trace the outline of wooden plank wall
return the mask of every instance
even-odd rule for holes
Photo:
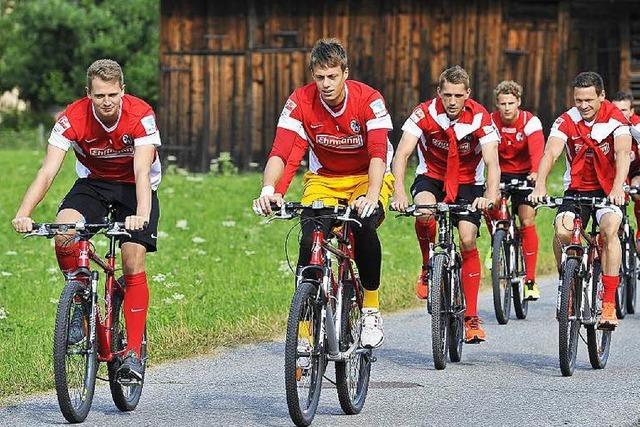
[[[546,0],[523,2],[504,0],[330,0],[315,3],[296,0],[216,2],[197,0],[177,2],[161,0],[161,95],[159,119],[167,149],[178,156],[179,164],[197,170],[207,170],[209,160],[229,151],[242,168],[263,162],[270,148],[279,114],[286,98],[293,89],[310,81],[307,66],[309,50],[318,38],[332,36],[342,39],[350,55],[350,76],[380,90],[385,97],[396,128],[392,136],[394,143],[399,139],[399,129],[414,106],[423,99],[434,96],[439,75],[444,68],[456,64],[466,67],[472,78],[472,96],[492,109],[494,86],[503,79],[514,79],[524,86],[523,106],[537,113],[547,127],[571,102],[570,82],[577,72],[589,69],[599,71],[605,78],[608,92],[617,90],[618,83],[628,84],[629,48],[621,45],[621,40],[629,44],[628,21],[608,12],[609,3]]]

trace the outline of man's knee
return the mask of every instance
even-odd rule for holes
[[[125,242],[121,248],[122,252],[123,272],[128,275],[135,274],[145,271],[146,267],[146,248],[142,245],[130,242]]]

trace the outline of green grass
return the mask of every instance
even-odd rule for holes
[[[283,244],[286,233],[293,223],[279,221],[268,224],[253,214],[250,204],[260,186],[260,175],[256,173],[235,176],[189,175],[175,172],[165,175],[159,190],[161,213],[158,252],[149,256],[147,271],[150,281],[151,301],[148,325],[152,363],[213,351],[218,347],[274,337],[282,333],[293,287],[292,273],[286,269]],[[0,149],[0,168],[3,172],[0,194],[0,400],[54,387],[51,363],[52,333],[57,300],[61,291],[62,282],[50,241],[45,239],[24,240],[12,230],[10,223],[25,191],[40,165],[44,148],[30,150]],[[413,294],[413,284],[419,270],[420,258],[412,221],[389,216],[380,229],[383,251],[382,310],[389,311],[411,307],[417,304]],[[73,160],[70,156],[49,193],[33,216],[36,221],[52,221],[59,203],[75,180]],[[538,219],[541,247],[539,274],[553,271],[551,250],[551,223],[553,212],[548,209],[540,212]],[[484,261],[489,245],[484,226],[479,248]],[[556,171],[550,191],[556,194],[560,192],[559,175]],[[293,192],[288,198],[292,200],[299,196],[300,178],[295,179]],[[288,249],[295,261],[297,246],[294,238]],[[107,249],[97,240],[99,253]]]

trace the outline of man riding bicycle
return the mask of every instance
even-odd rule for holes
[[[468,73],[458,65],[445,70],[440,76],[437,97],[418,105],[403,126],[403,133],[393,162],[392,171],[396,179],[392,207],[400,211],[405,211],[409,203],[403,184],[408,159],[418,145],[419,164],[411,191],[415,204],[431,204],[441,201],[452,203],[471,203],[478,210],[486,209],[498,199],[500,173],[498,159],[498,145],[500,138],[486,109],[470,97],[470,85]],[[456,218],[462,254],[462,286],[466,302],[465,325],[465,341],[471,343],[485,341],[486,337],[477,313],[477,301],[480,284],[481,264],[476,244],[481,218],[480,212],[474,212],[462,217]],[[416,293],[420,299],[428,298],[427,269],[429,254],[429,244],[435,241],[436,222],[433,214],[427,214],[416,218],[415,228],[423,259],[423,267],[416,286]],[[486,191],[484,187],[484,165],[488,167]]]
[[[131,236],[120,240],[125,284],[124,310],[128,346],[118,374],[136,380],[142,380],[141,344],[145,328],[149,297],[145,265],[146,253],[156,251],[156,238],[159,215],[159,205],[156,191],[161,179],[161,171],[157,148],[161,143],[152,108],[139,98],[124,94],[124,79],[120,65],[113,60],[101,59],[91,64],[87,71],[86,96],[69,105],[59,117],[51,133],[47,150],[42,166],[27,191],[12,223],[17,232],[29,232],[32,228],[32,212],[46,194],[63,163],[67,151],[72,148],[77,158],[76,169],[79,178],[59,205],[56,223],[101,223],[108,214],[110,206],[115,208],[115,221],[123,221]],[[79,247],[73,235],[65,234],[55,236],[55,252],[61,270],[67,275],[78,269]],[[84,338],[81,309],[73,312],[69,341],[78,342]]]
[[[256,213],[267,215],[272,213],[270,203],[283,204],[283,195],[305,152],[309,147],[309,171],[305,173],[302,204],[309,205],[320,200],[327,207],[343,202],[351,204],[357,211],[356,217],[363,225],[353,227],[355,242],[355,259],[364,289],[361,343],[364,347],[379,347],[383,340],[382,319],[379,310],[378,288],[380,284],[381,246],[376,230],[384,218],[384,208],[392,191],[393,177],[387,171],[388,152],[391,148],[387,135],[392,123],[381,94],[365,84],[347,79],[349,71],[346,51],[337,39],[320,39],[311,51],[309,66],[314,82],[295,90],[288,99],[280,116],[272,150],[264,170],[263,187],[260,197],[252,202]],[[311,209],[302,212],[302,237],[298,261],[299,268],[310,264],[311,244],[315,221],[308,219],[315,215]],[[327,235],[332,224],[320,218]]]
[[[514,81],[502,81],[494,90],[497,110],[492,113],[492,118],[501,136],[501,141],[499,145],[499,158],[501,174],[501,182],[508,183],[513,179],[536,181],[538,166],[544,150],[544,137],[540,120],[532,113],[520,109],[522,92],[522,87]],[[538,249],[538,238],[535,221],[535,211],[531,202],[527,201],[528,192],[524,191],[511,194],[512,210],[519,216],[522,245],[526,274],[524,292],[524,300],[537,300],[540,294],[535,280]]]
[[[607,197],[613,205],[595,210],[595,218],[599,226],[602,245],[602,278],[604,289],[602,313],[599,328],[611,329],[618,325],[615,307],[615,297],[620,278],[621,248],[618,233],[623,214],[619,206],[624,205],[625,197],[623,186],[627,178],[630,160],[631,138],[627,119],[617,107],[605,99],[604,83],[601,76],[594,72],[582,72],[573,80],[573,93],[575,106],[557,118],[552,127],[539,168],[535,189],[529,197],[532,202],[543,202],[547,193],[546,180],[551,168],[566,146],[567,169],[564,176],[565,196]],[[555,222],[554,251],[559,272],[561,264],[562,245],[570,243],[575,215],[570,204],[559,206]],[[585,227],[594,212],[588,206],[581,206],[580,216]]]

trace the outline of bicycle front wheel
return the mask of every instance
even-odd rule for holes
[[[362,410],[367,396],[371,369],[372,349],[358,348],[360,329],[361,308],[355,296],[354,284],[350,282],[343,282],[340,351],[346,351],[351,347],[355,346],[356,350],[351,355],[348,360],[335,362],[336,384],[338,396],[341,408],[346,414],[351,415],[357,414]]]
[[[121,357],[116,357],[110,362],[108,362],[108,375],[111,394],[113,402],[119,410],[124,412],[133,411],[138,405],[142,392],[146,367],[147,353],[147,334],[145,329],[141,346],[140,357],[143,369],[142,370],[143,380],[138,383],[121,383],[117,377],[117,371],[121,364]],[[111,352],[120,354],[126,349],[127,343],[126,330],[124,322],[123,294],[119,292],[113,295],[112,304],[112,329]],[[124,290],[124,278],[118,279]]]
[[[503,229],[499,229],[494,232],[492,243],[492,281],[494,309],[498,323],[503,325],[508,323],[510,314],[512,285],[511,284],[511,273],[509,269],[510,244],[507,240],[507,230]]]
[[[315,415],[319,401],[326,358],[320,345],[322,329],[321,324],[321,311],[322,303],[318,299],[318,289],[315,283],[308,281],[304,281],[297,287],[292,300],[288,319],[285,346],[285,377],[286,397],[289,413],[292,420],[297,426],[306,426],[310,425]]]
[[[579,301],[580,295],[578,289],[581,280],[579,276],[579,269],[580,265],[578,260],[572,258],[567,260],[564,267],[558,316],[559,330],[559,358],[561,371],[563,376],[571,376],[574,372],[577,353],[577,347],[580,325],[578,318],[580,307]]]
[[[628,314],[634,314],[636,311],[636,293],[638,277],[638,272],[637,268],[638,256],[636,249],[635,242],[630,243],[629,262],[629,270],[627,278],[628,279],[626,284],[627,290],[626,308]],[[630,235],[635,236],[632,229]]]
[[[594,369],[603,369],[606,365],[610,349],[612,331],[608,330],[598,330],[595,324],[586,326],[587,332],[587,344],[590,362]],[[594,261],[593,270],[592,303],[593,317],[598,317],[601,313],[602,302],[600,297],[602,293],[598,291],[598,287],[602,286],[601,281],[601,266],[599,261]]]
[[[449,326],[449,313],[447,312],[446,295],[447,283],[448,277],[446,257],[443,253],[433,257],[433,273],[431,283],[431,295],[432,307],[431,318],[432,340],[432,349],[435,368],[439,370],[445,369],[446,365],[447,349],[446,344],[447,330]]]
[[[520,240],[515,244],[516,252],[516,262],[518,277],[517,282],[512,285],[512,289],[514,308],[515,313],[517,318],[521,320],[526,318],[527,314],[528,314],[529,300],[524,299],[524,281],[526,274],[524,263],[524,259],[522,251],[522,246]]]
[[[87,293],[83,284],[76,281],[71,281],[66,283],[58,304],[54,334],[53,358],[55,387],[59,405],[62,413],[66,420],[72,423],[78,423],[85,420],[91,407],[94,393],[98,365],[96,344],[90,342],[91,295]]]
[[[460,284],[460,277],[456,275],[453,296],[454,299],[451,305],[452,311],[453,312],[450,316],[448,332],[447,336],[448,342],[449,360],[452,362],[459,362],[461,361],[464,338],[464,312],[462,311],[464,306],[464,298]],[[452,273],[455,274],[459,274],[459,271]]]

